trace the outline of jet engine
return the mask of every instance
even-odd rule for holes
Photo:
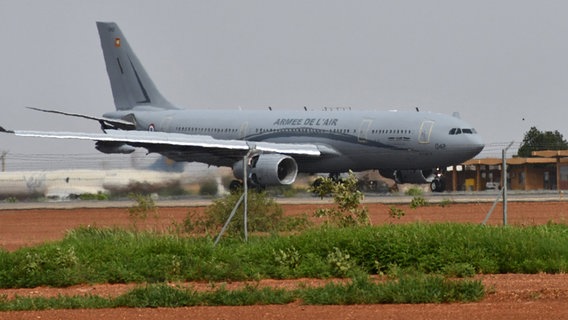
[[[379,171],[382,176],[393,179],[398,183],[414,183],[418,184],[429,183],[436,179],[435,169],[430,169],[428,170],[381,170]]]
[[[280,154],[261,154],[250,158],[247,168],[248,181],[256,186],[289,185],[295,181],[298,171],[298,167],[296,162],[292,157]],[[243,160],[240,160],[233,165],[233,173],[236,178],[243,180]]]

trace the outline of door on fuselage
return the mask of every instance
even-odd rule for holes
[[[423,121],[420,127],[419,133],[419,137],[418,141],[422,144],[426,144],[430,143],[430,138],[434,124],[434,121],[428,120],[424,120],[426,121]]]
[[[372,120],[370,119],[363,119],[359,128],[358,141],[360,143],[366,143],[368,140],[368,131],[372,122]]]

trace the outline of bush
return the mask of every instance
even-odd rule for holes
[[[367,208],[359,205],[364,196],[362,192],[358,190],[358,181],[354,174],[350,171],[348,177],[341,181],[336,181],[331,178],[320,178],[315,182],[309,190],[322,198],[332,194],[337,208],[323,209],[318,209],[313,216],[327,218],[326,223],[335,226],[344,227],[369,225],[370,221]]]
[[[423,190],[418,187],[411,187],[404,193],[409,196],[418,197],[423,195]]]
[[[129,213],[129,216],[132,221],[134,227],[136,228],[139,220],[144,220],[148,217],[148,213],[152,213],[156,214],[157,210],[154,201],[150,195],[147,195],[135,193],[132,193],[128,196],[137,203],[128,209]]]
[[[389,215],[391,218],[395,218],[399,219],[403,217],[406,214],[404,210],[396,207],[395,206],[391,206],[389,209]]]
[[[280,224],[283,220],[283,211],[280,205],[279,205],[264,192],[249,192],[247,204],[248,230],[252,232],[273,232],[277,231]],[[222,198],[215,200],[212,205],[207,208],[205,212],[206,216],[204,225],[209,229],[216,229],[219,231],[229,217],[236,204],[241,197],[242,193],[232,193]],[[242,232],[244,223],[244,203],[241,203],[234,216],[227,230],[228,234],[236,235]]]
[[[410,207],[413,209],[415,209],[419,207],[424,207],[429,205],[428,201],[423,197],[421,196],[416,196],[411,200]]]
[[[99,201],[109,200],[109,198],[108,194],[102,192],[98,192],[97,194],[88,193],[80,194],[79,197],[80,200],[101,200]]]
[[[218,191],[218,187],[216,181],[212,180],[206,180],[208,181],[204,181],[200,184],[199,195],[206,196],[212,196],[217,195]]]

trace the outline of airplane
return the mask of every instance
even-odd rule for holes
[[[102,133],[12,130],[0,129],[4,132],[21,136],[90,140],[95,142],[95,149],[105,153],[131,153],[137,148],[145,148],[150,153],[157,153],[179,162],[198,162],[210,165],[231,167],[236,180],[231,183],[231,188],[239,187],[245,178],[249,184],[261,188],[278,185],[289,185],[295,182],[298,173],[328,173],[332,178],[349,171],[378,170],[381,175],[401,183],[429,183],[432,191],[443,191],[444,186],[437,169],[461,163],[474,157],[484,148],[483,140],[472,126],[455,115],[417,111],[356,111],[349,108],[326,108],[317,111],[306,108],[294,111],[258,110],[233,110],[183,109],[169,102],[159,91],[144,68],[116,23],[110,22],[96,22],[116,109],[99,117],[54,110],[30,108],[35,110],[94,120],[100,122]]]

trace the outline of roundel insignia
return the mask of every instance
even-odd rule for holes
[[[148,131],[155,131],[155,127],[153,123],[148,126]]]

